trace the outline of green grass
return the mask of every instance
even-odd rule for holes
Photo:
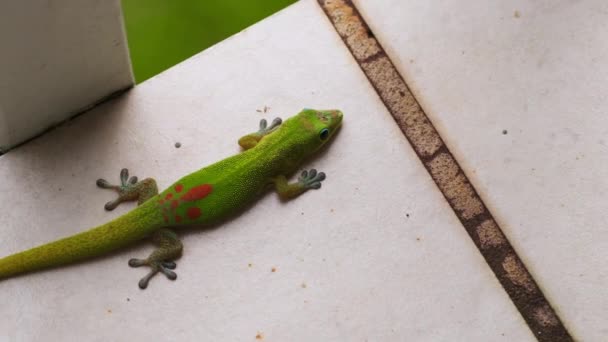
[[[137,84],[159,73],[218,42],[236,33],[296,1],[297,0],[122,0],[122,4],[132,65]]]

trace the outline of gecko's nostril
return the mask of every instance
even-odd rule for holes
[[[337,123],[341,122],[343,117],[343,113],[339,110],[330,110],[332,111],[328,111],[332,118],[332,119],[337,121]]]

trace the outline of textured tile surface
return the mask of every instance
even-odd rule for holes
[[[86,263],[0,282],[2,298],[0,329],[10,340],[164,340],[279,341],[402,340],[533,341],[532,335],[388,113],[315,2],[305,0],[136,87],[131,92],[0,158],[0,201],[16,209],[0,211],[2,256],[79,231],[119,214],[103,212],[102,206],[113,194],[95,189],[94,180],[99,177],[117,178],[120,167],[128,167],[140,177],[155,176],[162,188],[186,173],[238,151],[236,138],[255,129],[259,118],[290,115],[303,107],[342,109],[345,113],[344,127],[326,152],[308,164],[329,174],[322,188],[285,205],[270,193],[243,215],[215,230],[184,234],[185,252],[178,266],[179,279],[174,283],[158,277],[145,292],[135,286],[144,271],[129,269],[126,264],[129,257],[146,255],[151,247],[144,245]]]
[[[542,1],[533,3],[520,1],[493,5],[481,1],[463,2],[387,1],[354,1],[376,35],[400,70],[414,93],[483,197],[503,229],[574,336],[586,341],[602,341],[608,333],[604,323],[608,315],[608,277],[606,199],[608,188],[608,150],[606,139],[608,132],[606,85],[608,74],[608,25],[608,6],[602,1]]]

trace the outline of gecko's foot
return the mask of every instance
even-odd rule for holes
[[[281,125],[282,121],[282,119],[277,117],[272,122],[270,126],[268,126],[267,121],[266,119],[262,119],[260,120],[259,129],[258,133],[263,136],[271,132],[279,126]]]
[[[317,189],[321,188],[321,182],[326,179],[325,173],[321,172],[317,173],[317,169],[311,169],[310,171],[304,170],[301,174],[298,179],[299,184],[306,189]]]
[[[168,279],[173,280],[177,280],[177,274],[173,271],[177,266],[176,262],[171,261],[151,262],[146,259],[136,259],[134,258],[129,260],[129,266],[133,267],[148,266],[151,268],[150,272],[144,277],[140,280],[138,284],[141,289],[146,289],[151,278],[160,272],[164,274]]]
[[[129,173],[128,169],[124,168],[120,172],[121,185],[113,185],[104,179],[98,179],[96,183],[98,187],[105,189],[110,189],[115,190],[119,194],[118,198],[105,204],[105,209],[109,211],[115,209],[121,202],[128,201],[137,200],[139,196],[139,190],[137,187],[138,179],[135,175],[129,178]]]

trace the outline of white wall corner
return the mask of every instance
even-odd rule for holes
[[[44,131],[105,98],[109,95],[134,84],[122,16],[120,0],[103,1],[99,0],[27,0],[23,1],[0,1],[0,109],[0,151],[6,150]]]

